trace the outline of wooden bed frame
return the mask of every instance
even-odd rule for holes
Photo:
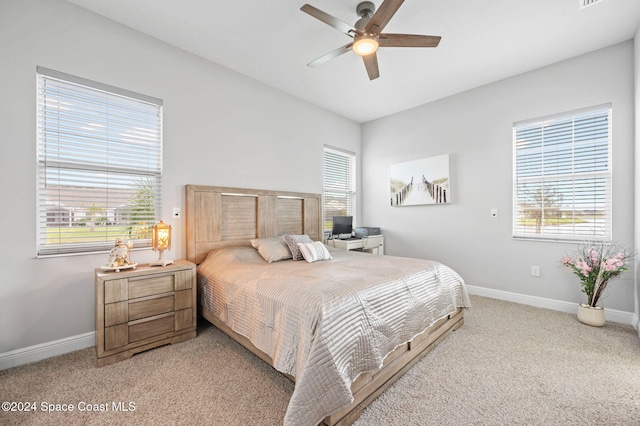
[[[322,203],[320,194],[195,185],[186,185],[187,259],[199,264],[211,249],[234,245],[250,245],[250,239],[292,234],[308,234],[312,240],[322,240]],[[382,369],[374,372],[361,375],[352,383],[353,404],[326,417],[322,425],[350,425],[358,418],[364,408],[408,370],[452,331],[462,326],[464,321],[462,308],[437,322],[411,341],[398,347],[385,358]],[[271,358],[252,344],[249,339],[235,332],[200,305],[199,311],[203,317],[266,362],[273,366]],[[295,382],[295,377],[287,376]]]

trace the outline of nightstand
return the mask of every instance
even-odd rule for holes
[[[96,318],[96,341],[97,363],[99,367],[111,364],[128,358],[135,354],[161,345],[177,343],[196,337],[197,316],[196,301],[196,264],[182,260],[176,260],[173,265],[159,266],[138,265],[135,269],[122,270],[118,272],[106,272],[99,268],[95,272]]]

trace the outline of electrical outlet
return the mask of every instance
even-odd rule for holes
[[[176,218],[180,218],[181,216],[181,211],[179,207],[174,207],[173,210],[173,217]]]
[[[532,265],[531,268],[531,275],[537,277],[541,276],[540,275],[540,266]]]

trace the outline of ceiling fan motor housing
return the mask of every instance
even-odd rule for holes
[[[375,4],[369,1],[365,1],[358,4],[356,8],[357,16],[361,18],[366,17],[367,14],[369,17],[373,16],[373,15],[375,11]]]
[[[357,16],[361,19],[359,19],[354,26],[357,29],[363,32],[366,25],[374,14],[375,12],[375,4],[369,1],[365,1],[358,4],[356,8]]]

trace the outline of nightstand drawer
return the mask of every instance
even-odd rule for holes
[[[128,332],[129,336],[129,342],[133,342],[166,333],[174,331],[175,327],[175,316],[174,311],[154,319],[141,320],[143,321],[135,323],[130,323]]]
[[[118,324],[126,323],[129,321],[128,308],[128,304],[127,300],[122,302],[112,303],[105,305],[105,310],[104,317],[105,327],[109,327]]]
[[[128,291],[129,299],[133,299],[153,295],[170,292],[174,291],[174,274],[169,275],[157,276],[140,279],[129,279]]]
[[[128,282],[126,278],[122,279],[116,279],[105,281],[104,286],[104,303],[108,304],[121,301],[126,301],[128,298]]]
[[[188,308],[190,309],[178,310],[175,313],[175,327],[176,331],[191,327],[193,322],[192,320],[193,314],[193,308]]]
[[[175,294],[175,309],[176,311],[188,308],[194,307],[192,302],[194,299],[192,291],[196,291],[190,289],[188,290],[177,291]]]
[[[105,350],[110,350],[125,346],[128,344],[128,328],[127,323],[105,328],[105,332],[104,341]]]
[[[151,298],[142,300],[138,299],[130,300],[128,308],[128,320],[131,321],[164,313],[173,311],[175,304],[175,295],[171,293],[164,296],[158,296]]]

